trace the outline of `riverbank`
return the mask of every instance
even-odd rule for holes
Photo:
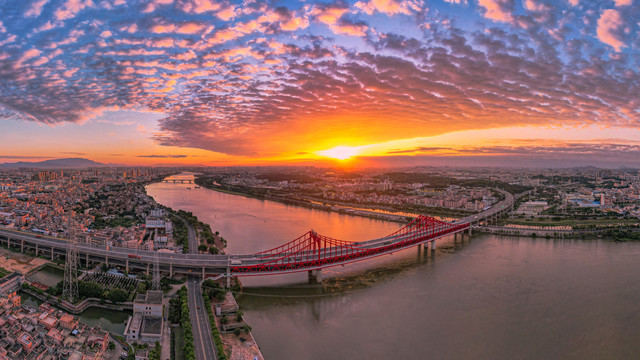
[[[579,229],[569,230],[547,229],[537,229],[517,228],[501,226],[481,226],[483,227],[474,228],[474,232],[507,236],[522,237],[530,237],[535,238],[540,237],[562,239],[584,239],[595,236],[598,238],[610,239],[616,241],[639,241],[636,237],[640,237],[640,228],[635,227],[610,229]],[[631,233],[635,235],[626,238],[626,235]],[[615,235],[610,232],[615,231]]]
[[[95,298],[88,298],[77,304],[72,304],[64,300],[60,301],[57,297],[42,293],[42,294],[32,287],[26,288],[28,287],[23,286],[20,291],[51,305],[55,306],[71,314],[78,315],[82,313],[90,308],[94,308],[117,311],[122,311],[133,310],[133,302],[127,302],[119,304],[114,304],[107,300]]]
[[[255,199],[272,201],[290,205],[298,206],[307,208],[357,216],[380,220],[396,222],[406,224],[413,220],[413,217],[402,215],[391,214],[378,212],[374,210],[369,210],[348,208],[342,205],[332,205],[287,198],[266,194],[263,195],[227,189],[222,187],[204,183],[199,177],[194,180],[197,185],[210,190],[228,194],[241,196]]]

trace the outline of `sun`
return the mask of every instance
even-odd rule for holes
[[[339,146],[328,150],[319,151],[315,153],[322,156],[333,158],[340,160],[345,160],[359,154],[360,149],[356,147]]]

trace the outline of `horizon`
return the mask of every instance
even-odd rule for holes
[[[504,169],[539,170],[553,170],[562,169],[573,170],[585,169],[622,170],[638,170],[640,167],[635,167],[623,165],[612,167],[589,165],[559,166],[552,166],[542,167],[543,166],[484,165],[399,165],[359,167],[347,167],[343,165],[336,165],[329,162],[322,164],[305,163],[297,164],[273,164],[251,165],[215,165],[193,164],[182,164],[178,163],[166,164],[130,165],[124,164],[102,163],[85,158],[53,158],[40,161],[28,161],[8,162],[0,163],[0,168],[4,167],[8,169],[17,168],[8,165],[21,164],[17,167],[24,167],[29,168],[28,164],[38,164],[57,160],[62,161],[75,160],[90,161],[97,164],[89,166],[92,168],[124,168],[147,167],[170,168],[281,168],[310,168],[340,170],[346,171],[379,170],[432,168],[437,169],[447,168],[456,169],[491,169],[495,168]],[[53,166],[47,167],[41,167],[35,166],[32,168],[50,169],[54,170],[61,169],[78,169],[89,168],[86,166],[81,166],[77,167],[69,166],[57,167]]]
[[[640,167],[640,153],[638,56],[640,3],[624,0],[590,3],[572,0],[549,3],[536,0],[421,1],[376,0],[317,2],[282,1],[273,3],[198,0],[102,1],[35,0],[4,3],[0,24],[0,162],[33,161],[79,155],[99,162],[130,165],[201,165],[205,166],[318,164],[350,168],[451,164],[463,166],[573,167],[577,166]]]

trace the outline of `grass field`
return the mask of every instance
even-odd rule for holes
[[[181,327],[176,327],[171,330],[175,332],[175,359],[178,360],[184,360],[184,355],[183,348],[185,343],[184,340],[184,336],[183,331]]]

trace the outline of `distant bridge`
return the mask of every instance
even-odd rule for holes
[[[357,262],[416,246],[429,243],[435,249],[437,239],[466,231],[470,237],[473,226],[495,222],[499,216],[511,210],[515,198],[505,191],[505,199],[484,212],[464,218],[452,223],[425,216],[419,216],[406,226],[387,236],[367,241],[355,242],[336,239],[319,234],[312,230],[285,244],[272,249],[253,254],[235,255],[183,254],[129,249],[110,246],[99,246],[83,243],[78,244],[79,261],[84,262],[87,267],[94,262],[124,266],[127,271],[131,268],[144,270],[148,273],[157,256],[160,270],[172,276],[176,273],[189,274],[200,274],[204,277],[224,274],[228,277],[235,276],[265,275],[317,270],[333,266]],[[0,243],[22,252],[29,251],[55,259],[65,256],[69,240],[0,228]]]
[[[193,180],[191,179],[165,179],[161,181],[165,183],[193,183]]]

